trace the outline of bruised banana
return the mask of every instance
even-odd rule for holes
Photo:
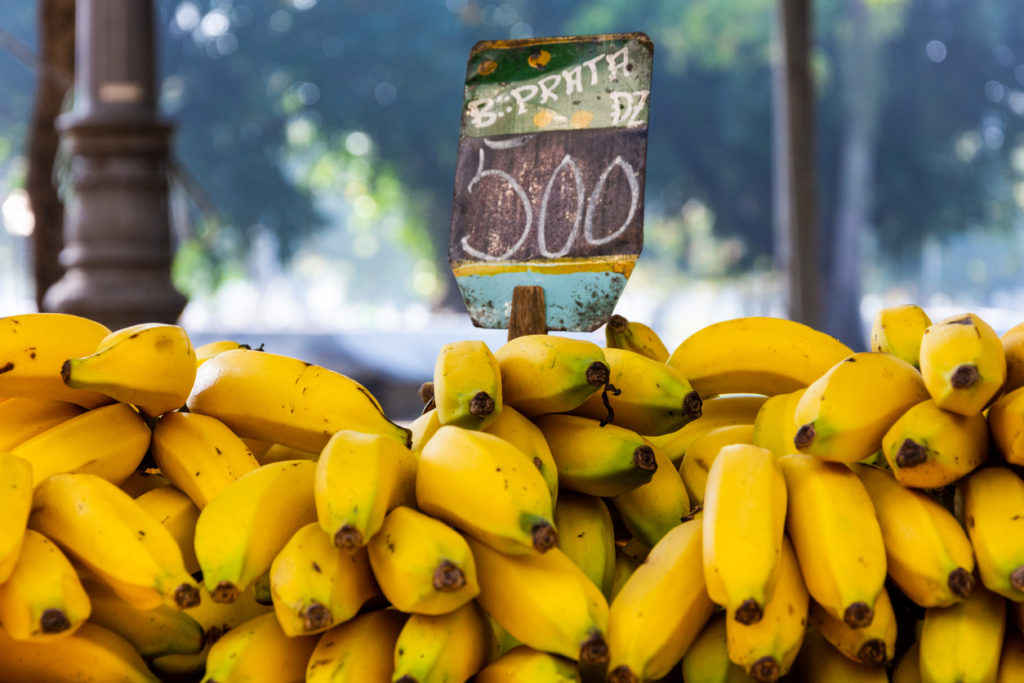
[[[931,324],[929,316],[919,305],[908,304],[881,308],[875,315],[870,332],[870,350],[892,354],[917,368],[920,367],[919,360],[921,341],[925,331]]]
[[[1002,388],[1006,378],[1006,355],[999,337],[989,324],[973,313],[943,319],[928,327],[921,341],[920,358],[921,375],[930,395],[942,409],[968,416],[980,413]]]
[[[502,395],[501,372],[497,360],[485,342],[478,340],[462,340],[444,344],[437,355],[433,372],[433,398],[441,423],[473,429],[483,429],[500,414],[502,407]]]
[[[969,475],[958,485],[962,508],[962,519],[973,547],[979,578],[987,589],[1014,601],[1024,601],[1024,535],[1020,532],[1024,520],[1024,480],[1008,467],[989,467],[980,469]]]
[[[186,401],[189,411],[217,417],[241,437],[258,439],[286,445],[312,452],[320,452],[332,434],[342,429],[348,429],[391,436],[404,444],[409,445],[409,430],[391,421],[385,414],[380,404],[365,387],[346,375],[290,357],[256,350],[237,349],[221,352],[198,368],[192,392]]]
[[[572,661],[562,657],[534,649],[524,645],[518,645],[494,660],[477,673],[473,680],[477,683],[534,683],[541,681],[548,683],[580,683],[581,679],[577,666]]]
[[[109,328],[88,318],[71,314],[41,312],[0,318],[0,396],[37,398],[70,402],[88,409],[113,402],[112,398],[99,392],[77,389],[67,386],[61,378],[61,368],[65,360],[92,353],[103,338],[110,333]]]
[[[1024,464],[1024,386],[1005,393],[992,403],[987,412],[987,426],[994,443],[1003,456],[1007,463],[1020,466]],[[4,404],[0,404],[1,412]]]
[[[722,395],[704,399],[702,403],[702,413],[700,417],[688,423],[678,430],[664,435],[651,435],[646,438],[653,446],[664,451],[675,467],[679,467],[684,455],[697,438],[719,427],[738,425],[752,425],[758,412],[768,397],[761,395]]]
[[[100,392],[118,401],[136,406],[143,415],[153,418],[183,406],[190,393],[196,374],[196,354],[186,331],[178,325],[159,323],[142,323],[119,329],[104,337],[90,354],[66,359],[61,368],[62,379],[69,387]]]
[[[559,532],[558,546],[588,577],[602,592],[605,596],[610,598],[614,578],[616,553],[613,521],[607,505],[602,498],[565,490],[557,499],[554,510],[554,523]]]
[[[881,448],[883,435],[907,409],[930,397],[918,371],[908,363],[890,354],[875,352],[860,352],[851,355],[836,364],[811,384],[797,402],[794,412],[794,420],[798,426],[793,443],[799,452],[841,462],[856,462],[870,456]]]
[[[168,530],[175,539],[181,550],[186,571],[193,575],[200,570],[195,554],[194,547],[195,527],[200,513],[199,509],[188,496],[174,486],[170,485],[155,488],[136,497],[135,502]]]
[[[447,681],[467,681],[486,664],[493,637],[488,619],[474,600],[450,612],[436,615],[413,614],[406,620],[396,640],[394,650],[394,669],[391,680],[406,683],[443,683]]]
[[[977,585],[970,595],[961,602],[948,607],[938,607],[926,609],[919,639],[920,645],[919,664],[922,683],[978,683],[996,681],[1005,630],[1006,612],[1006,599]]]
[[[26,460],[0,450],[0,488],[4,493],[0,498],[0,519],[5,520],[0,532],[0,586],[7,580],[13,570],[21,549],[33,499],[33,482],[32,465]]]
[[[416,477],[416,502],[421,510],[481,540],[504,553],[517,554],[533,554],[549,552],[557,543],[551,497],[546,483],[535,466],[523,452],[504,439],[487,433],[445,425],[438,430],[421,452]]]
[[[754,420],[751,440],[753,444],[771,450],[777,457],[796,452],[794,440],[798,427],[795,420],[795,410],[806,389],[799,389],[793,392],[772,396],[762,405]]]
[[[727,646],[726,625],[726,617],[724,613],[718,613],[710,618],[687,651],[682,660],[682,675],[684,683],[747,683],[751,680],[743,668],[730,660]]]
[[[305,680],[305,673],[310,657],[318,642],[318,635],[287,637],[272,612],[254,617],[230,630],[212,645],[208,653],[206,671],[201,683],[226,683],[230,681],[245,681],[249,683],[300,683]]]
[[[609,369],[602,349],[593,342],[556,335],[534,334],[520,336],[507,341],[494,352],[500,367],[503,404],[512,406],[529,417],[545,413],[567,412],[577,407],[591,395],[605,388],[609,380]]]
[[[883,589],[875,604],[875,615],[870,626],[855,629],[830,614],[815,602],[811,603],[809,615],[810,621],[835,648],[852,660],[868,665],[880,667],[887,665],[894,656],[897,634],[897,619],[887,591]]]
[[[610,370],[609,391],[594,393],[571,413],[612,423],[645,435],[661,435],[676,431],[701,415],[702,401],[685,376],[674,367],[628,350],[605,348],[603,353]]]
[[[277,554],[299,528],[317,519],[313,491],[316,463],[308,460],[293,460],[264,465],[232,482],[202,510],[196,525],[194,546],[205,584],[215,602],[232,602],[259,576],[268,570]]]
[[[665,363],[670,356],[667,348],[657,333],[649,326],[641,322],[630,320],[621,315],[613,314],[605,325],[605,340],[608,348],[629,350],[647,357],[660,363]]]
[[[720,450],[725,446],[735,444],[751,444],[753,439],[753,424],[736,424],[712,429],[694,440],[686,452],[679,466],[678,471],[686,489],[691,505],[703,505],[709,471]]]
[[[39,398],[12,398],[0,402],[0,451],[10,450],[25,441],[83,412],[84,408],[70,402]]]
[[[622,494],[615,496],[610,499],[624,525],[633,536],[648,546],[653,546],[669,531],[681,522],[690,512],[690,502],[685,485],[679,473],[672,465],[671,461],[659,449],[653,449],[657,467],[650,481]]]
[[[382,609],[364,613],[334,627],[321,635],[310,657],[306,671],[305,683],[362,683],[372,681],[391,681],[393,672],[395,644],[408,615],[397,610]]]
[[[546,483],[551,494],[552,501],[556,501],[558,494],[558,476],[557,467],[548,444],[543,434],[533,421],[510,406],[505,406],[499,416],[484,430],[488,433],[500,437],[510,442],[524,452],[531,460],[540,472]]]
[[[762,394],[766,396],[790,392],[809,385],[836,363],[852,354],[852,350],[834,338],[807,325],[786,319],[766,317],[741,317],[708,325],[693,333],[674,350],[667,363],[680,371],[702,398],[721,394],[740,393]]]

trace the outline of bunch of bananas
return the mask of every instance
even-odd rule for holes
[[[978,315],[966,314],[933,323],[917,305],[881,310],[871,332],[871,352],[856,352],[821,331],[784,319],[750,317],[713,324],[694,333],[670,352],[649,326],[614,315],[605,328],[606,345],[559,335],[522,335],[493,350],[476,340],[446,343],[422,392],[425,412],[405,426],[392,420],[368,390],[350,377],[300,360],[223,340],[196,349],[181,326],[150,323],[113,331],[82,317],[47,312],[0,318],[0,669],[0,683],[35,681],[341,681],[410,683],[682,680],[687,683],[881,681],[1024,682],[1024,402],[1024,323],[999,337]]]

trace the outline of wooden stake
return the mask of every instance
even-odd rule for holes
[[[509,318],[508,333],[508,340],[530,334],[546,334],[546,308],[543,288],[539,286],[514,286]]]

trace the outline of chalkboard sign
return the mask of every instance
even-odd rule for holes
[[[645,34],[624,34],[481,42],[474,46],[469,57],[455,177],[449,260],[474,325],[486,328],[506,328],[515,286],[541,286],[544,290],[547,329],[590,331],[609,318],[642,249],[644,190],[648,112],[653,45]]]

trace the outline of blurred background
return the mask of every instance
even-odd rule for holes
[[[175,286],[189,297],[181,321],[198,338],[301,339],[308,360],[343,346],[349,362],[426,379],[440,343],[462,335],[500,342],[505,332],[472,329],[446,260],[466,58],[478,40],[643,31],[655,44],[648,141],[644,249],[616,311],[654,326],[671,350],[693,330],[718,320],[744,315],[787,315],[779,230],[779,1],[771,0],[156,0],[158,109],[174,125],[170,196]],[[1024,319],[1024,5],[1012,0],[814,0],[810,60],[815,89],[816,194],[820,242],[821,326],[853,347],[864,347],[873,314],[883,305],[918,303],[936,318],[973,309],[1000,332]],[[0,316],[36,309],[38,294],[32,263],[34,219],[27,200],[28,136],[38,82],[67,78],[40,56],[38,2],[0,1]],[[68,155],[58,153],[51,178],[59,191],[66,187]]]

